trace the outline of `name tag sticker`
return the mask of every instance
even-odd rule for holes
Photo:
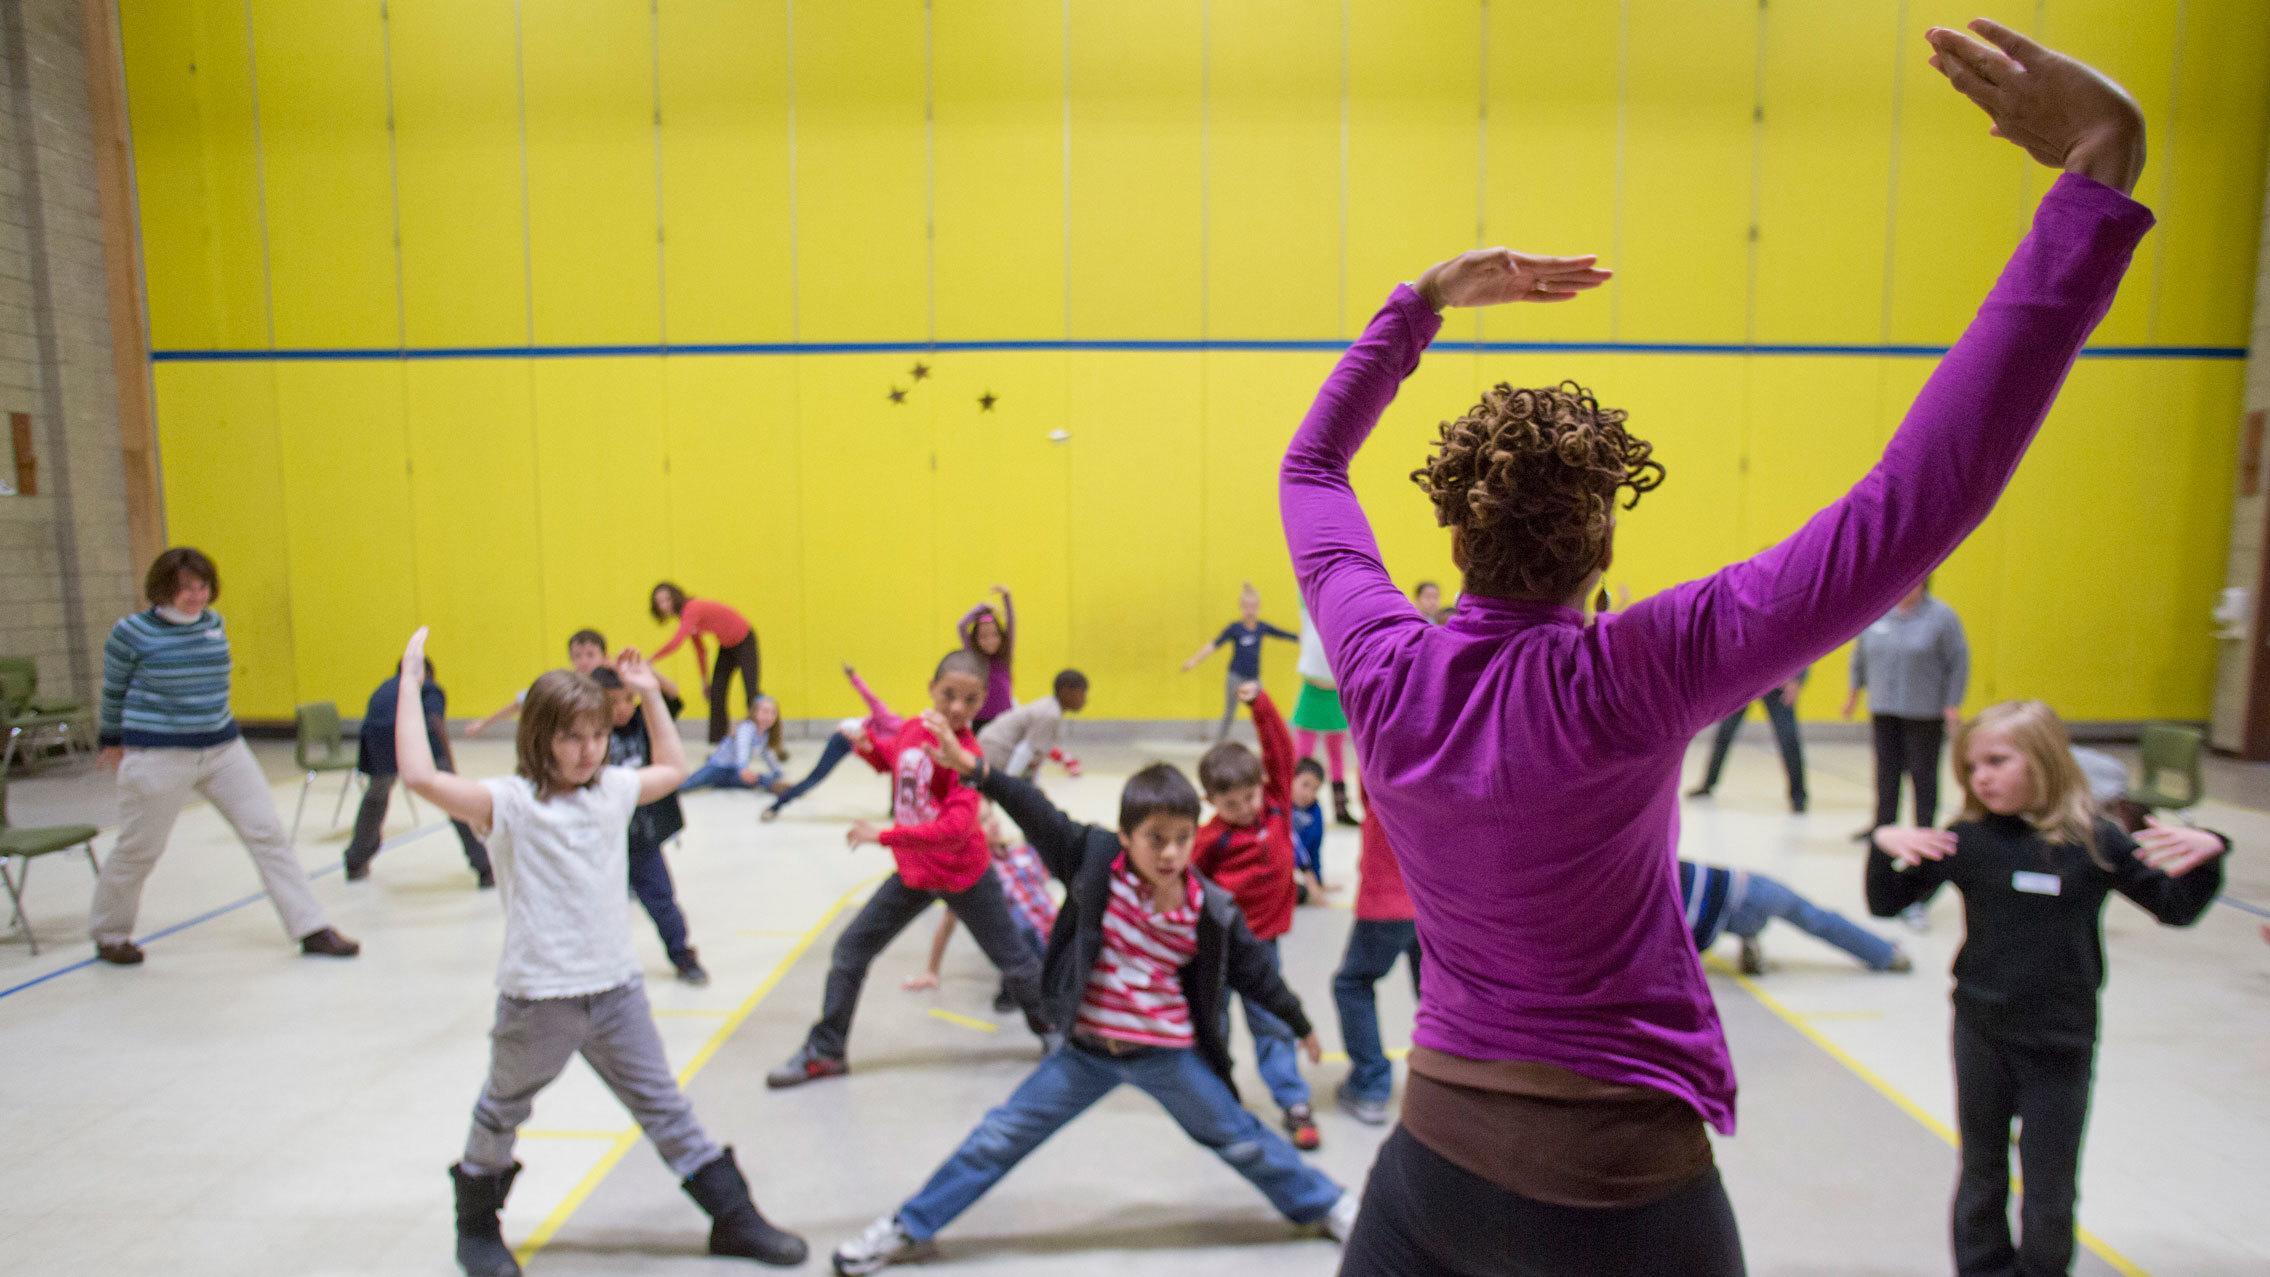
[[[2055,874],[2030,871],[2015,871],[2012,878],[2012,885],[2015,890],[2026,893],[2050,896],[2061,895],[2062,878]]]

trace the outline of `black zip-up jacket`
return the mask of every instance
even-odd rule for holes
[[[1068,891],[1049,939],[1043,971],[1044,1004],[1049,1021],[1069,1031],[1075,1026],[1088,979],[1103,949],[1103,921],[1111,896],[1111,870],[1122,849],[1119,836],[1111,830],[1074,821],[1029,783],[989,767],[964,778],[1015,821],[1051,873]],[[1197,1049],[1203,1061],[1235,1091],[1228,1040],[1227,990],[1234,989],[1287,1023],[1299,1038],[1313,1031],[1297,996],[1287,987],[1270,960],[1270,948],[1253,937],[1232,895],[1192,869],[1202,889],[1196,955],[1179,973]]]
[[[2099,991],[2106,977],[2101,934],[2104,901],[2112,891],[2126,896],[2167,926],[2189,926],[2206,911],[2223,883],[2222,859],[2210,860],[2176,880],[2136,859],[2137,844],[2114,823],[2100,818],[2094,828],[2099,852],[2113,867],[2107,870],[2078,845],[2051,841],[2020,816],[1990,816],[1950,827],[1958,842],[1955,854],[1903,870],[1884,852],[1871,848],[1866,871],[1866,899],[1875,916],[1890,917],[1949,883],[1962,891],[1967,933],[1953,963],[1955,1005],[1982,1027],[2011,1040],[2065,1049],[2090,1050],[2098,1038]]]

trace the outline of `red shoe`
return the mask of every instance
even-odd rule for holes
[[[1313,1151],[1321,1146],[1321,1134],[1313,1118],[1311,1107],[1305,1103],[1293,1105],[1285,1110],[1283,1124],[1293,1145],[1303,1151]]]

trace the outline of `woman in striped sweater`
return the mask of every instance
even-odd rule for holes
[[[100,960],[117,965],[139,965],[145,954],[131,939],[143,885],[165,847],[175,820],[193,792],[204,796],[227,820],[251,855],[286,931],[308,956],[352,957],[360,947],[330,927],[287,840],[265,776],[242,739],[230,709],[231,656],[222,618],[208,606],[219,596],[218,571],[206,554],[179,546],[161,554],[149,570],[144,587],[152,608],[117,621],[106,643],[99,726],[103,760],[119,773],[120,838],[101,868],[89,925]]]

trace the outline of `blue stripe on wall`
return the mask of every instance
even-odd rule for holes
[[[1349,343],[1331,340],[1056,340],[939,342],[738,343],[397,348],[337,348],[152,351],[152,363],[288,362],[407,360],[586,358],[675,356],[1005,352],[1257,352],[1338,353]],[[1940,357],[1947,346],[1886,344],[1783,344],[1600,342],[1438,341],[1430,349],[1453,353],[1617,353],[1695,355]],[[2115,359],[2244,360],[2249,352],[2245,346],[2107,346],[2084,347],[2081,358]]]

